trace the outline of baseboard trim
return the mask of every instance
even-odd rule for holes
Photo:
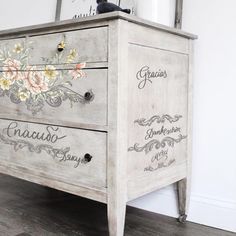
[[[236,201],[228,201],[223,199],[219,199],[209,196],[198,195],[192,192],[190,203],[188,215],[188,221],[217,228],[222,229],[227,231],[236,232]],[[172,188],[167,188],[141,198],[131,202],[129,205],[149,211],[174,217],[177,217],[178,215],[176,196],[176,191]]]

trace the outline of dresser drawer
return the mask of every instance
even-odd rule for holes
[[[75,61],[92,62],[106,62],[108,55],[107,51],[108,40],[107,27],[102,27],[98,28],[86,29],[76,31],[38,36],[33,37],[29,38],[30,43],[30,47],[32,47],[32,54],[30,60],[29,59],[30,64],[48,64],[47,59],[55,57],[55,52],[58,52],[59,61],[57,57],[52,63],[58,64],[69,63],[74,61],[67,57],[70,55],[71,50],[75,50],[78,55],[75,59]],[[65,49],[61,52],[56,51],[58,44],[63,41],[65,42]]]
[[[22,38],[11,40],[4,40],[0,41],[0,53],[0,59],[3,53],[3,59],[8,59],[6,58],[11,57],[17,60],[22,57],[29,65],[62,64],[66,64],[82,62],[107,62],[108,56],[108,38],[107,27],[100,27],[98,28],[94,28],[50,34],[37,36],[33,36],[28,38]],[[60,53],[58,50],[58,46],[62,41],[65,44],[63,49]]]
[[[60,124],[68,126],[78,127],[82,124],[87,125],[96,125],[105,126],[107,123],[107,69],[91,69],[79,71],[79,75],[75,70],[54,70],[48,73],[52,77],[51,79],[45,78],[45,70],[12,72],[17,74],[15,79],[12,79],[13,82],[7,85],[0,78],[0,117],[21,120],[25,120],[49,124]],[[82,77],[73,78],[78,75]]]
[[[34,124],[25,122],[20,122],[12,120],[4,120],[0,119],[0,143],[1,157],[0,161],[1,165],[8,166],[19,171],[40,176],[54,179],[71,184],[85,185],[89,187],[102,188],[106,188],[106,133],[100,132],[87,131],[79,129],[66,128],[55,126]]]

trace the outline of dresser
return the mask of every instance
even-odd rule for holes
[[[185,222],[189,198],[191,163],[192,69],[193,41],[197,36],[160,25],[118,12],[79,19],[39,25],[0,32],[0,172],[9,175],[107,204],[107,211],[110,236],[123,236],[127,202],[177,182],[180,222]]]

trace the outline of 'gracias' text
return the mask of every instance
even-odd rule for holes
[[[166,70],[162,70],[160,69],[156,71],[151,71],[149,67],[150,66],[144,66],[137,72],[136,76],[137,80],[139,80],[138,88],[141,89],[143,89],[149,81],[149,83],[152,83],[152,80],[156,78],[167,78],[167,72]]]

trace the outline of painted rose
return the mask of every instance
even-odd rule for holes
[[[70,71],[69,73],[72,77],[72,79],[77,79],[85,76],[85,73],[81,70],[86,67],[86,63],[79,63],[81,64],[77,64],[75,69]]]
[[[48,91],[48,85],[46,81],[44,79],[43,75],[41,71],[37,71],[36,68],[37,67],[27,67],[27,71],[24,74],[24,82],[25,88],[33,94],[38,94],[42,92]]]
[[[5,78],[0,78],[0,88],[3,90],[9,90],[11,85],[12,85],[12,80]]]
[[[71,104],[79,102],[84,103],[83,95],[78,94],[78,92],[73,90],[71,80],[82,78],[87,74],[82,70],[86,67],[86,63],[75,63],[78,53],[76,49],[71,49],[67,55],[61,56],[57,53],[51,58],[44,58],[46,64],[42,70],[42,65],[36,66],[28,65],[28,60],[30,56],[30,52],[32,48],[25,48],[23,43],[17,43],[10,50],[7,48],[0,49],[0,62],[2,70],[0,73],[0,95],[10,97],[11,101],[16,104],[23,101],[30,112],[34,115],[41,111],[46,104],[53,107],[59,107],[64,100],[69,100]],[[74,63],[74,69],[69,69],[61,70],[57,68],[58,63],[66,64],[70,63]],[[65,47],[64,41],[60,46]],[[31,42],[27,42],[28,46]]]
[[[14,80],[21,79],[21,74],[19,70],[21,69],[21,63],[20,61],[13,59],[10,58],[6,59],[3,63],[4,67],[3,65],[3,77],[9,79]]]

